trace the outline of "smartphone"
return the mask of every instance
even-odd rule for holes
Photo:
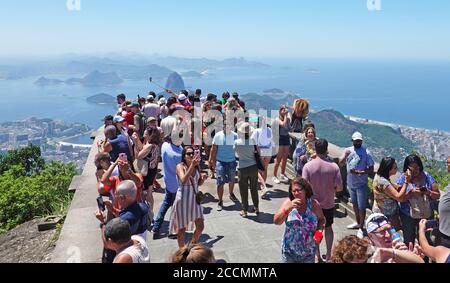
[[[121,160],[123,162],[127,162],[127,157],[126,153],[120,153],[119,156],[119,160]]]
[[[438,224],[436,220],[428,220],[426,223],[426,229],[433,229],[438,227]]]
[[[199,149],[195,149],[194,151],[195,157],[200,157],[200,150]]]
[[[96,199],[98,207],[100,211],[105,211],[105,205],[103,201],[103,197],[102,196],[98,196],[100,197],[96,197],[98,198]]]
[[[426,192],[427,191],[427,187],[423,186],[421,187],[420,188],[421,193],[422,192]]]

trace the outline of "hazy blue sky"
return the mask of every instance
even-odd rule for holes
[[[66,6],[67,0],[20,0],[8,1],[2,0],[0,4],[0,55],[17,54],[53,54],[73,52],[87,53],[92,52],[129,51],[142,53],[198,57],[216,57],[243,56],[256,58],[267,57],[334,57],[441,58],[450,59],[450,0],[381,0],[381,11],[368,11],[367,0],[226,0],[152,0],[148,1],[90,0],[81,0],[81,10],[69,12]]]

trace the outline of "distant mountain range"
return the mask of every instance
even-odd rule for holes
[[[231,58],[220,61],[203,58],[196,59],[173,57],[163,57],[155,55],[150,56],[142,55],[124,55],[113,53],[106,56],[100,56],[69,54],[41,59],[37,59],[26,63],[22,61],[15,64],[0,65],[0,79],[9,79],[13,80],[36,76],[63,75],[73,75],[93,72],[95,70],[105,73],[116,72],[122,79],[139,80],[148,79],[150,76],[156,79],[166,79],[173,71],[173,69],[190,70],[185,72],[185,76],[198,77],[200,73],[206,70],[216,69],[249,67],[254,68],[265,68],[270,66],[261,63],[249,61],[243,58]]]
[[[102,73],[98,71],[94,71],[81,78],[72,78],[65,80],[54,79],[50,79],[45,77],[41,77],[36,81],[34,83],[41,86],[46,86],[64,83],[67,84],[80,84],[87,87],[96,86],[106,86],[119,85],[124,81],[114,72],[106,73]]]

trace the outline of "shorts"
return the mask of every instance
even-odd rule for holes
[[[148,190],[148,187],[151,185],[153,185],[153,183],[156,177],[158,170],[158,168],[156,167],[153,169],[148,169],[148,173],[147,174],[144,178],[143,184],[144,182],[144,186],[143,191]]]
[[[237,163],[236,161],[228,162],[216,161],[216,167],[215,169],[217,184],[219,186],[226,184],[226,183],[235,182]]]
[[[358,209],[360,210],[364,210],[367,208],[367,204],[369,189],[367,185],[368,184],[366,184],[355,187],[349,187],[348,189],[351,197],[352,203],[352,204],[357,205]]]
[[[263,157],[270,157],[271,159],[272,155],[272,149],[271,147],[269,148],[260,148],[260,156]]]
[[[322,209],[323,213],[325,217],[326,222],[325,223],[325,227],[331,227],[334,222],[334,214],[335,208],[330,208],[332,209]]]
[[[280,135],[279,138],[279,146],[288,146],[292,145],[290,143],[290,136],[288,135]]]

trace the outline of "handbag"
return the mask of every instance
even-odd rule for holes
[[[191,184],[194,189],[194,191],[196,187],[197,189],[195,193],[195,200],[198,205],[201,205],[203,202],[205,198],[205,196],[198,188],[198,186],[194,186],[194,181],[193,183],[192,177],[189,177],[189,179],[191,183]]]
[[[133,165],[134,168],[137,173],[141,173],[143,176],[147,176],[149,167],[148,166],[148,161],[144,160],[140,159],[142,160],[135,159],[137,160],[134,160]]]
[[[430,202],[427,195],[423,194],[420,196],[416,196],[412,197],[409,199],[410,209],[410,216],[415,219],[428,219],[431,215],[431,211]]]
[[[254,151],[255,149],[254,153],[257,167],[258,167],[258,170],[264,171],[265,169],[265,168],[261,160],[261,158],[257,149],[256,145],[254,145]]]

